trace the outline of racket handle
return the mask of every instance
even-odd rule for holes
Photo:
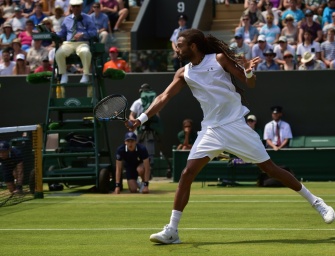
[[[126,121],[129,127],[133,127],[133,123],[129,120],[127,119]]]

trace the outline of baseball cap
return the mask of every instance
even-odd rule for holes
[[[250,120],[257,121],[257,119],[255,115],[248,115],[247,118],[247,120]]]
[[[109,50],[110,53],[118,53],[118,48],[116,47],[111,47]]]
[[[125,135],[125,141],[128,140],[137,140],[137,135],[133,132],[127,132]]]
[[[239,38],[243,38],[243,34],[240,32],[236,32],[234,36],[235,39],[236,37]]]
[[[139,90],[140,94],[142,91],[147,91],[151,90],[151,88],[149,84],[145,83],[146,84],[142,84]]]
[[[257,41],[264,41],[262,42],[266,41],[266,39],[265,35],[259,35]]]
[[[14,10],[15,12],[20,11],[22,11],[21,7],[17,6],[14,8]]]
[[[70,2],[70,5],[79,5],[83,4],[83,0],[70,0],[69,4]]]
[[[20,60],[25,60],[25,55],[20,53],[21,54],[17,54],[16,58],[17,60],[22,59]]]
[[[9,150],[10,146],[8,142],[6,141],[0,141],[0,151],[2,151]]]
[[[272,113],[282,113],[282,107],[280,106],[275,106],[271,107],[271,109]]]
[[[182,19],[186,21],[188,20],[188,17],[184,14],[182,14],[178,16],[178,20]]]
[[[287,37],[285,36],[280,36],[278,42],[287,42]]]

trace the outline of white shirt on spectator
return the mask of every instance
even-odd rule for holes
[[[320,43],[313,41],[313,43],[307,46],[302,43],[298,44],[296,54],[297,55],[304,56],[302,55],[306,52],[318,53],[322,51],[321,50]],[[316,54],[314,58],[315,60],[316,58]]]
[[[19,19],[15,17],[11,19],[10,22],[12,26],[14,32],[26,30],[25,29],[27,19],[24,17],[23,17]]]
[[[13,69],[16,64],[17,63],[13,61],[12,60],[7,68],[4,63],[1,63],[0,66],[0,74],[1,76],[12,75],[13,73]]]
[[[54,5],[55,7],[59,6],[63,9],[64,13],[67,13],[69,10],[69,0],[56,0]]]
[[[277,144],[278,136],[277,138],[276,133],[277,122],[276,122],[273,120],[265,125],[263,138],[266,140],[270,139],[276,146]],[[280,134],[279,132],[280,136],[281,141],[282,141],[286,139],[291,139],[292,137],[292,132],[290,126],[287,122],[280,120],[278,123],[280,130],[279,128]]]
[[[295,56],[295,48],[292,46],[288,44],[287,43],[287,47],[285,51],[283,53],[282,51],[279,44],[277,44],[274,48],[274,53],[276,53],[276,55],[275,59],[278,59],[283,60],[283,54],[286,50],[290,52],[291,52],[292,56]]]

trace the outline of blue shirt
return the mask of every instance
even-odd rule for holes
[[[294,11],[289,9],[285,11],[284,12],[282,15],[281,19],[284,20],[285,20],[286,16],[289,14],[290,14],[294,17],[294,21],[297,22],[301,21],[305,16],[302,10],[298,9]]]
[[[36,14],[31,15],[29,18],[29,20],[33,21],[33,22],[35,26],[41,23],[45,17],[48,17],[42,13],[41,17],[39,19],[36,15]]]
[[[335,12],[335,9],[331,8],[327,6],[327,8],[326,6],[323,12],[322,22],[322,26],[326,23],[324,22],[332,23],[332,19],[331,17],[333,12]]]
[[[107,30],[105,31],[108,31],[108,20],[109,22],[108,16],[104,13],[101,12],[98,17],[93,13],[90,15],[95,25],[97,30],[99,30],[103,28]]]
[[[261,62],[257,67],[257,70],[260,71],[265,71],[276,70],[280,70],[279,66],[273,61],[270,66],[267,66],[267,65],[266,61]]]
[[[126,150],[126,145],[122,145],[118,147],[116,154],[116,160],[120,161],[124,161],[124,165],[127,171],[128,170],[136,170],[137,166],[149,157],[148,152],[145,146],[140,144],[137,144],[135,150],[133,151]]]
[[[81,15],[83,19],[82,20],[77,22],[77,33],[84,33],[80,40],[78,41],[87,41],[91,38],[93,37],[97,37],[97,29],[91,17],[85,13],[81,13]],[[61,30],[56,34],[62,38],[66,38],[66,41],[70,41],[72,38],[72,33],[74,21],[74,16],[73,14],[66,16],[61,26]]]

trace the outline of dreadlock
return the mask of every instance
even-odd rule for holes
[[[218,39],[210,34],[206,36],[200,30],[194,29],[189,29],[182,31],[179,35],[179,37],[184,37],[188,45],[195,43],[199,51],[205,54],[222,53],[232,61],[239,70],[244,71],[243,64],[243,58],[240,56],[235,56],[235,54],[230,48],[224,41]],[[240,94],[242,103],[247,104],[244,94],[244,89],[240,88],[237,84],[236,79],[232,74],[230,74],[232,82],[235,87],[236,91]]]

